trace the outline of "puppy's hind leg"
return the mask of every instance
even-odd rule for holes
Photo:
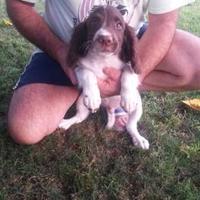
[[[76,124],[81,122],[87,118],[90,112],[86,106],[84,105],[83,100],[83,96],[81,95],[78,100],[76,106],[76,112],[75,116],[74,116],[71,118],[67,119],[63,119],[60,123],[58,127],[66,130],[70,128],[73,124]]]
[[[146,140],[143,136],[142,137],[138,131],[137,126],[137,124],[142,114],[142,105],[137,105],[137,106],[136,110],[131,113],[130,113],[128,122],[126,126],[127,131],[128,131],[132,138],[134,145],[145,150],[149,149],[149,144],[148,140]]]
[[[106,108],[107,114],[107,121],[106,128],[108,129],[112,129],[114,125],[115,121],[115,116],[114,109],[108,110],[110,109]]]
[[[106,108],[107,116],[107,121],[106,128],[108,129],[112,129],[114,126],[116,119],[116,115],[115,110],[120,107],[120,103],[121,97],[118,95],[114,96],[105,98],[102,99],[102,105]]]

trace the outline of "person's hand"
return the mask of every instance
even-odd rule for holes
[[[73,69],[68,67],[69,66],[64,66],[64,68],[65,72],[70,79],[73,85],[77,85],[78,83],[75,73]]]
[[[98,85],[100,89],[101,95],[103,97],[111,96],[119,94],[120,90],[120,85],[121,70],[118,70],[114,68],[110,67],[107,67],[103,70],[104,74],[108,77],[104,80],[102,79],[98,79]]]

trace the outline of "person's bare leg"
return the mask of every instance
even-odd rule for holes
[[[148,91],[170,91],[193,90],[200,90],[200,38],[195,36],[190,33],[181,30],[177,30],[171,47],[169,51],[161,63],[157,66],[155,70],[150,73],[144,80],[140,88],[141,90]],[[123,118],[121,116],[116,119],[116,124],[120,124],[120,127],[123,127],[127,122],[126,118],[122,121]]]
[[[155,70],[150,73],[144,80],[141,89],[144,90],[170,91],[191,90],[195,90],[200,89],[200,38],[193,35],[185,31],[177,30],[172,44],[167,54],[161,63],[157,66]]]
[[[20,88],[15,91],[11,100],[10,106],[8,114],[8,126],[10,135],[17,143],[26,144],[34,144],[40,141],[46,136],[50,134],[55,130],[67,111],[74,102],[78,96],[78,92],[76,89],[68,87],[51,85],[45,84],[29,84],[31,85],[24,86]]]

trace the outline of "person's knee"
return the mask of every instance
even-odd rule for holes
[[[68,109],[75,100],[78,94],[76,90],[72,88],[56,86],[52,85],[44,84],[30,84],[25,86],[21,87],[14,91],[14,93],[10,103],[8,114],[8,126],[10,135],[17,143],[24,144],[34,144],[40,141],[46,136],[54,132],[60,122]]]
[[[22,124],[17,122],[19,121],[11,119],[9,120],[8,121],[8,130],[9,134],[14,141],[19,144],[30,145],[35,144],[39,142],[47,135],[47,131],[41,130],[43,129],[29,127],[26,123]]]
[[[185,88],[189,87],[195,78],[195,73],[191,70],[187,70],[181,74],[178,78],[179,78],[179,83],[181,86],[181,87]]]

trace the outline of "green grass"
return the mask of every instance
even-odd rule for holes
[[[130,139],[127,134],[122,134],[112,131],[103,130],[103,120],[100,112],[96,115],[91,115],[90,118],[81,124],[73,126],[67,133],[57,131],[37,145],[29,146],[18,145],[13,142],[8,135],[6,125],[6,116],[10,98],[12,94],[12,89],[19,75],[28,59],[33,47],[15,31],[13,27],[3,26],[2,19],[6,17],[4,0],[0,0],[0,200],[20,200],[24,199],[31,200],[63,200],[137,200],[196,200],[200,198],[200,113],[182,106],[181,100],[191,98],[200,97],[199,92],[169,93],[153,93],[153,92],[142,94],[144,109],[144,113],[139,125],[140,132],[149,139],[151,146],[149,151],[142,151],[137,149],[131,144]],[[179,27],[194,33],[200,36],[200,28],[199,24],[200,18],[200,0],[197,0],[195,4],[186,7],[182,10],[180,18]]]

